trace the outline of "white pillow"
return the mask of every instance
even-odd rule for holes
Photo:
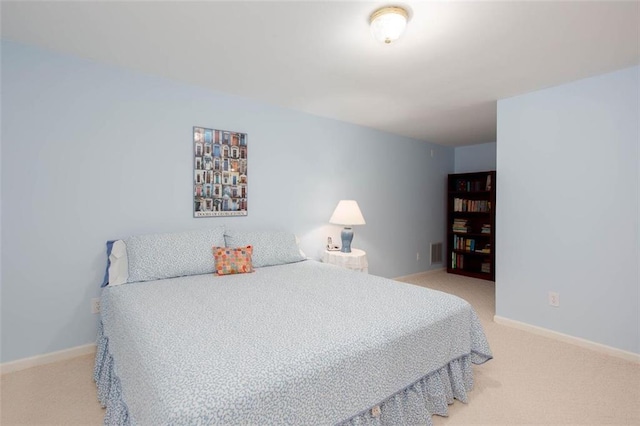
[[[108,277],[109,275],[108,285],[113,286],[126,283],[128,279],[128,262],[126,245],[123,240],[118,240],[113,243],[109,259]]]

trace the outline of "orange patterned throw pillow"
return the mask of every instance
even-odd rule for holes
[[[246,273],[254,272],[252,265],[252,253],[253,249],[251,245],[244,247],[233,248],[225,247],[213,247],[213,252],[215,263],[215,272],[219,275]]]

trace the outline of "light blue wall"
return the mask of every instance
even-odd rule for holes
[[[639,68],[635,67],[504,100],[498,101],[497,144],[497,234],[496,303],[497,315],[640,354],[639,305],[638,185]],[[550,307],[547,299],[549,290],[560,293],[560,308]]]
[[[429,243],[444,241],[444,181],[454,164],[453,149],[222,94],[144,74],[140,74],[9,42],[2,42],[2,60],[2,362],[77,346],[94,341],[97,316],[90,314],[90,299],[98,295],[105,264],[104,241],[142,233],[177,231],[225,224],[229,228],[289,230],[299,235],[307,256],[318,258],[328,235],[338,236],[340,228],[327,223],[339,199],[352,198],[358,201],[368,224],[356,228],[353,246],[368,251],[371,274],[393,277],[429,270]],[[245,132],[249,135],[249,216],[244,218],[192,218],[192,155],[191,134],[193,125]]]
[[[488,143],[473,145],[456,147],[454,154],[454,165],[455,173],[462,173],[483,171],[496,170],[496,142]]]

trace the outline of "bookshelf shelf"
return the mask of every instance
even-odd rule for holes
[[[447,184],[447,247],[448,261],[447,272],[495,281],[495,202],[496,198],[495,185],[495,171],[457,174],[449,174]],[[478,250],[489,249],[489,254]]]
[[[488,216],[492,213],[488,212],[452,212],[453,214],[461,216],[472,215],[483,215]]]
[[[465,237],[483,238],[487,238],[491,237],[491,234],[487,233],[467,233],[453,232],[449,231],[450,236],[451,235],[455,235],[461,237]]]
[[[486,253],[473,251],[461,250],[454,249],[453,251],[456,253],[463,254],[467,254],[475,256],[489,256],[492,254],[490,253]]]
[[[453,195],[457,195],[472,196],[475,194],[481,194],[483,195],[490,194],[491,191],[449,191],[449,194]]]

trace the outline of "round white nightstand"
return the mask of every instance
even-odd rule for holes
[[[325,263],[331,264],[358,271],[368,273],[368,264],[366,252],[363,250],[352,248],[350,253],[344,253],[340,251],[333,251],[325,250],[323,256],[322,261]]]

